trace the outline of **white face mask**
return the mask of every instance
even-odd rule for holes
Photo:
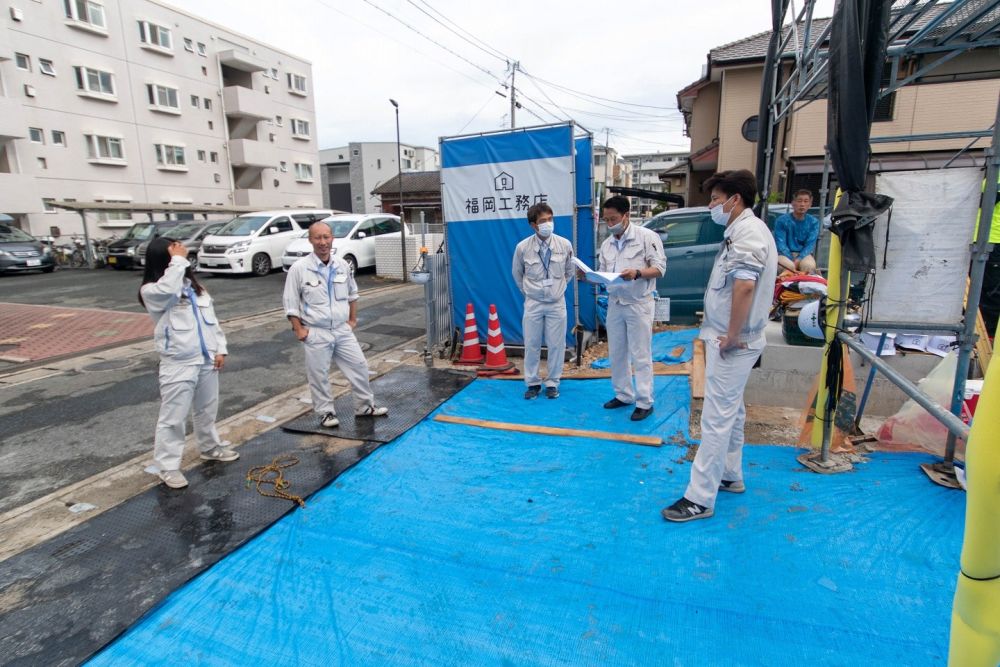
[[[550,221],[548,222],[537,223],[537,231],[538,235],[542,238],[548,238],[552,235],[554,228],[554,223]]]
[[[614,225],[608,224],[607,228],[609,233],[617,236],[622,233],[625,227],[625,220],[623,217],[620,222]]]
[[[733,211],[725,212],[724,209],[725,205],[733,198],[731,197],[724,202],[710,209],[711,218],[714,223],[721,226],[726,226]]]

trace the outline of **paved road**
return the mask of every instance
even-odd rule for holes
[[[0,513],[152,450],[153,429],[158,409],[157,354],[151,353],[129,359],[131,365],[117,370],[70,372],[0,389]],[[230,353],[222,379],[220,421],[283,392],[305,384],[302,350],[285,319],[277,315],[262,325],[233,332],[228,336]],[[3,278],[0,283],[4,289],[3,300],[77,307],[99,307],[120,310],[137,310],[138,304],[131,304],[139,275],[108,271],[62,271],[43,276]],[[358,336],[371,354],[392,348],[423,333],[423,288],[408,285],[360,298]],[[206,282],[223,319],[277,308],[284,276],[277,274],[260,279],[209,278]],[[361,276],[361,284],[375,284],[375,276]]]

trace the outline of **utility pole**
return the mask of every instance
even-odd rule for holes
[[[511,72],[511,95],[510,100],[511,104],[510,111],[511,130],[515,128],[516,91],[515,86],[515,74],[519,66],[519,62],[513,60]]]
[[[609,128],[605,128],[606,132],[605,155],[604,193],[606,197],[608,185],[608,176],[610,156],[609,134],[610,132]]]

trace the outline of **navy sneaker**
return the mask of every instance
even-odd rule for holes
[[[682,497],[672,505],[662,510],[661,514],[665,520],[673,522],[685,522],[700,519],[710,518],[714,514],[714,510],[700,505]]]
[[[629,405],[629,403],[626,403],[620,400],[616,397],[604,403],[603,406],[606,409],[615,409]]]
[[[640,421],[646,419],[654,411],[652,406],[648,408],[636,408],[633,412],[630,418],[633,421]]]
[[[555,399],[559,397],[559,392],[558,387],[550,386],[546,388],[545,394],[548,399]]]
[[[722,480],[719,489],[719,491],[734,493],[744,493],[746,489],[744,482],[741,480],[729,481],[731,480]]]
[[[524,394],[524,398],[527,400],[533,400],[537,398],[540,393],[541,389],[541,385],[533,385],[528,387]]]

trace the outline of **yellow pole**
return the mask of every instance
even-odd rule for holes
[[[831,430],[830,436],[832,437],[832,413],[828,418],[825,409],[828,393],[826,388],[827,368],[827,359],[831,346],[838,343],[836,337],[840,306],[832,307],[842,302],[846,296],[841,291],[842,275],[842,246],[838,236],[830,231],[830,246],[828,260],[828,295],[827,300],[824,353],[822,358],[816,399],[815,416],[812,431],[812,444],[814,448],[821,448],[827,431]],[[833,209],[835,210],[843,192],[838,188],[835,197]]]
[[[996,530],[1000,523],[1000,441],[996,426],[1000,418],[1000,364],[991,364],[987,372],[969,438],[966,454],[967,485],[965,530],[961,562],[953,608],[949,654],[949,665],[953,667],[996,667],[1000,662],[1000,533]]]

